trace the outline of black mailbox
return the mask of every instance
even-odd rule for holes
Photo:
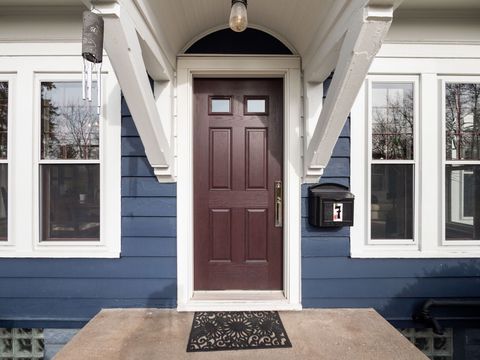
[[[346,186],[335,184],[326,183],[324,184],[320,184],[310,187],[308,192],[309,198],[309,212],[308,216],[309,222],[312,226],[321,227],[332,227],[353,226],[354,202],[354,196]]]

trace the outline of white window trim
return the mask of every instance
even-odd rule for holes
[[[480,84],[480,76],[440,76],[439,78],[441,97],[441,110],[442,133],[441,144],[442,148],[441,152],[442,166],[441,168],[442,172],[442,204],[441,208],[442,212],[442,226],[441,230],[442,234],[442,246],[457,248],[459,247],[477,245],[480,249],[480,240],[446,240],[446,231],[445,227],[446,219],[446,208],[445,210],[446,200],[445,196],[446,192],[445,166],[448,164],[463,164],[476,165],[480,166],[480,160],[452,161],[446,161],[446,145],[445,134],[446,130],[445,125],[446,118],[445,117],[445,95],[446,83],[475,83]],[[462,182],[461,190],[463,191],[463,184]]]
[[[181,56],[177,62],[177,115],[176,119],[177,149],[177,298],[179,311],[197,311],[249,310],[301,310],[301,175],[302,164],[301,151],[302,147],[301,130],[301,86],[300,59],[296,56],[243,56],[239,57],[221,56]],[[266,291],[261,293],[248,291],[232,292],[223,292],[226,296],[219,298],[217,292],[202,292],[201,300],[194,298],[193,241],[193,119],[193,77],[280,77],[284,79],[284,185],[285,221],[283,229],[284,239],[284,280],[283,299],[278,299],[277,293],[265,300]]]
[[[0,73],[0,82],[8,82],[8,102],[7,125],[7,159],[0,160],[0,163],[7,164],[8,171],[7,182],[8,189],[7,194],[7,241],[0,241],[0,245],[8,247],[14,245],[14,233],[12,233],[12,229],[13,217],[11,217],[13,205],[9,197],[10,192],[13,192],[14,181],[12,179],[12,167],[14,156],[12,149],[12,129],[13,123],[12,119],[14,118],[13,100],[15,97],[15,76],[12,74],[4,74]]]
[[[472,81],[480,76],[480,45],[475,45],[411,44],[385,44],[371,65],[366,83],[360,90],[351,112],[351,190],[356,195],[355,204],[354,225],[351,229],[351,256],[357,258],[480,258],[480,243],[476,241],[452,242],[445,244],[444,237],[443,209],[444,203],[444,136],[443,121],[444,111],[443,100],[444,90],[443,82],[447,79],[458,81]],[[419,94],[417,127],[418,145],[416,166],[418,211],[416,217],[417,243],[413,244],[375,244],[368,241],[369,216],[367,179],[368,169],[367,134],[368,104],[367,100],[368,78],[388,76],[392,81],[403,76],[415,76],[419,78]]]
[[[0,56],[0,73],[11,73],[13,86],[12,97],[12,105],[9,109],[9,115],[12,119],[9,129],[9,230],[9,245],[0,244],[0,257],[65,258],[116,258],[120,257],[121,241],[121,101],[120,89],[108,59],[104,57],[103,72],[103,105],[100,120],[101,146],[100,159],[92,162],[101,163],[100,242],[74,241],[56,242],[40,242],[39,193],[38,173],[40,154],[40,81],[52,80],[57,81],[81,80],[82,60],[80,54],[80,44],[57,44],[44,44],[41,52],[38,46],[32,46],[30,54],[24,44],[20,52],[17,44],[0,44],[2,51],[10,56]]]
[[[419,118],[418,113],[418,88],[419,82],[417,76],[395,76],[376,75],[372,76],[368,76],[365,83],[367,90],[367,104],[366,109],[367,113],[366,120],[367,147],[365,156],[368,162],[367,173],[367,181],[366,185],[367,199],[371,199],[371,168],[372,164],[406,164],[413,165],[414,169],[414,199],[413,203],[414,207],[413,222],[414,226],[413,239],[371,239],[371,226],[367,226],[367,237],[366,235],[367,244],[376,245],[404,245],[409,247],[418,249],[418,236],[416,222],[418,218],[418,188],[419,184],[418,177],[418,121]],[[372,152],[372,84],[375,82],[388,83],[398,83],[413,84],[414,109],[413,110],[414,121],[413,132],[414,136],[413,141],[413,160],[373,160],[371,156]],[[366,202],[367,207],[366,212],[367,218],[367,222],[370,223],[371,205],[371,201]]]

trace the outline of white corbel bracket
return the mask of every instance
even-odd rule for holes
[[[367,74],[372,61],[379,50],[391,24],[393,16],[393,6],[365,6],[352,19],[344,37],[337,63],[335,67],[335,72],[319,117],[311,138],[306,147],[305,156],[305,182],[317,182],[332,155],[333,149],[342,130],[358,92]]]
[[[167,118],[161,117],[148,76],[145,57],[155,55],[161,58],[154,63],[158,70],[157,74],[165,74],[159,79],[169,82],[173,82],[173,71],[168,65],[168,59],[164,58],[160,50],[149,51],[147,56],[142,51],[142,42],[149,38],[152,42],[154,37],[145,35],[147,26],[139,26],[133,21],[132,16],[134,10],[129,1],[120,2],[102,2],[96,4],[96,9],[103,17],[105,24],[105,32],[104,45],[136,127],[144,146],[147,158],[159,182],[170,182],[174,181],[173,165],[174,161],[172,149],[173,144],[171,131],[167,134],[165,126],[169,131],[171,127],[167,126],[171,120],[170,109],[166,109]],[[155,45],[149,47],[155,49]],[[135,20],[139,21],[138,15]]]

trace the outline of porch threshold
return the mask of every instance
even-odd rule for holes
[[[423,354],[373,309],[312,309],[294,312],[281,312],[280,316],[293,346],[289,348],[252,350],[225,351],[202,353],[186,353],[186,347],[194,313],[181,313],[174,310],[152,309],[108,309],[100,312],[82,329],[73,338],[56,356],[55,360],[98,359],[217,359],[251,359],[258,358],[264,360],[309,359],[340,360],[345,359],[368,360],[373,359],[428,360]]]
[[[234,290],[226,291],[195,291],[189,302],[185,304],[178,304],[177,310],[180,311],[269,311],[287,311],[302,310],[301,304],[290,303],[281,290],[275,291],[256,291]]]

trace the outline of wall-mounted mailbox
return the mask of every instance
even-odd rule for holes
[[[310,187],[308,192],[309,198],[309,211],[308,216],[309,222],[312,226],[321,227],[332,227],[353,226],[354,202],[354,195],[350,192],[348,188],[342,185],[326,183],[327,184],[320,184]]]

